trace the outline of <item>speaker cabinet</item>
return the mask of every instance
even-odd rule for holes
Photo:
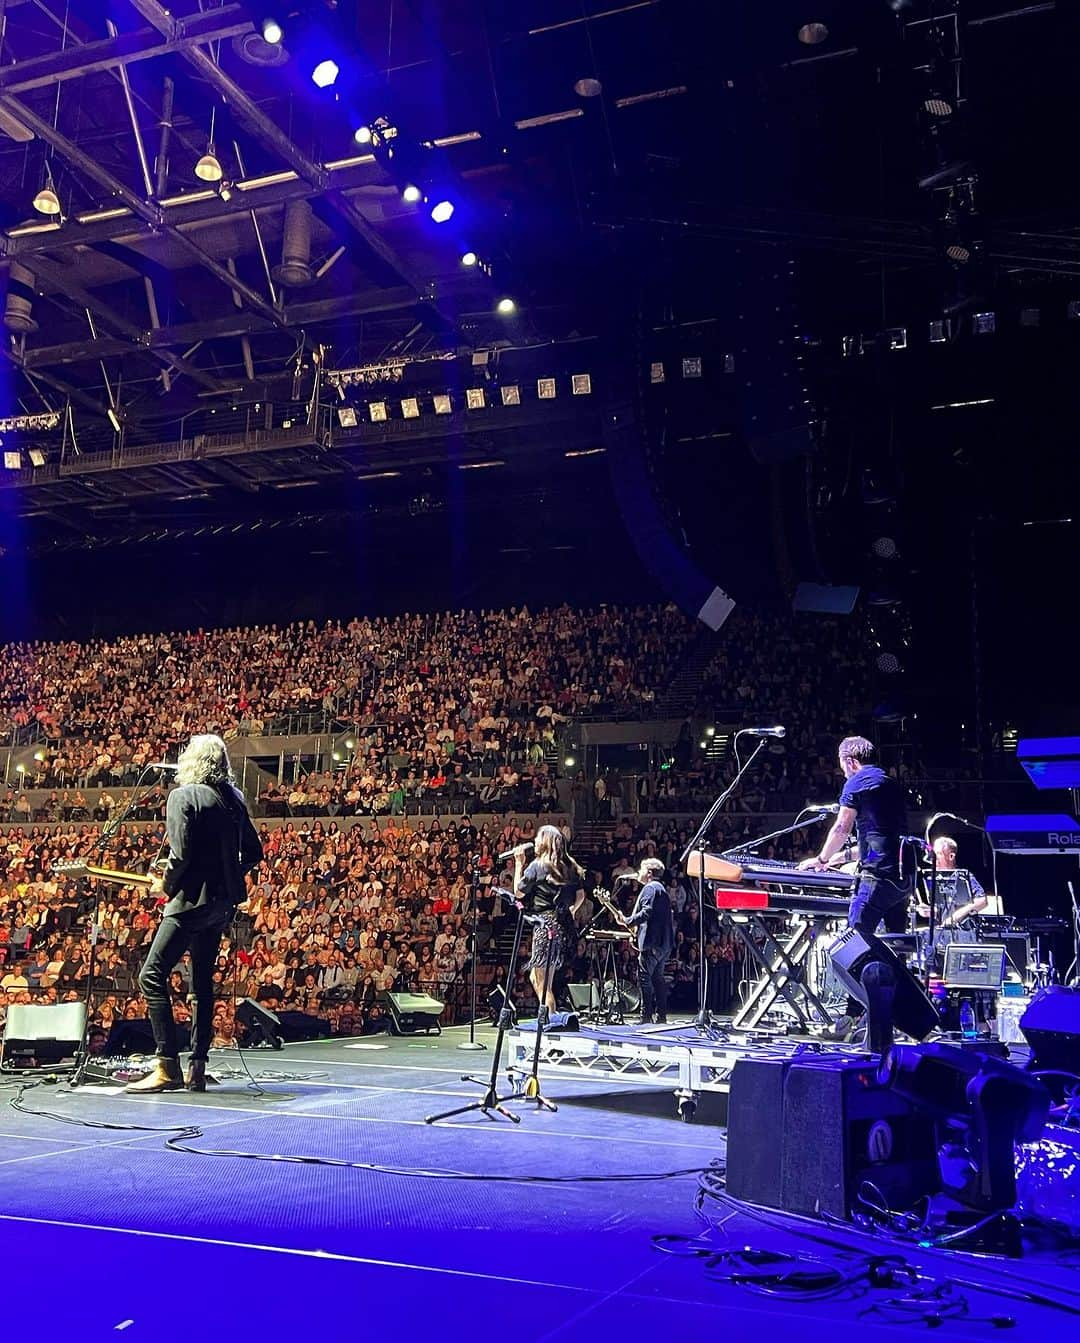
[[[813,1059],[740,1059],[735,1063],[730,1091],[726,1187],[733,1197],[769,1207],[813,1215],[827,1212],[841,1219],[850,1215],[864,1181],[872,1185],[890,1206],[905,1207],[940,1187],[933,1119],[877,1083],[875,1064],[843,1056],[819,1056]]]
[[[1032,1050],[1031,1066],[1032,1070],[1055,1070],[1080,1075],[1080,989],[1054,985],[1044,989],[1034,997],[1020,1021],[1020,1029]]]
[[[940,1024],[937,1011],[921,985],[888,945],[875,936],[866,936],[854,928],[848,928],[836,939],[830,952],[832,965],[838,977],[850,994],[865,1006],[868,1000],[861,980],[862,972],[871,960],[884,962],[892,966],[895,978],[895,993],[893,1016],[895,1027],[919,1042]]]
[[[389,991],[382,995],[389,1019],[391,1033],[397,1035],[408,1035],[433,1032],[441,1033],[440,1019],[444,1009],[444,1004],[425,994],[419,993]]]
[[[53,1066],[67,1059],[73,1059],[82,1042],[86,1017],[84,1002],[56,1004],[15,1004],[8,1007],[3,1040],[0,1050],[0,1067],[10,1070]]]

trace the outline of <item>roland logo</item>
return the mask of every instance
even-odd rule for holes
[[[1074,831],[1060,832],[1052,831],[1048,833],[1048,842],[1051,846],[1072,847],[1080,847],[1080,831]]]

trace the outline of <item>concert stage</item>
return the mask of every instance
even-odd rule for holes
[[[222,1081],[205,1095],[124,1096],[114,1089],[39,1084],[25,1091],[22,1104],[61,1119],[4,1108],[0,1117],[5,1281],[21,1317],[81,1338],[228,1339],[335,1327],[344,1337],[455,1340],[490,1334],[521,1340],[747,1337],[782,1328],[808,1340],[832,1338],[857,1323],[861,1340],[896,1338],[882,1290],[827,1300],[778,1300],[716,1278],[716,1269],[693,1251],[739,1246],[810,1254],[844,1266],[866,1260],[855,1233],[809,1222],[815,1234],[853,1245],[849,1252],[806,1240],[783,1214],[739,1214],[706,1197],[702,1207],[714,1230],[695,1211],[699,1171],[725,1157],[724,1098],[703,1094],[695,1125],[680,1124],[669,1096],[641,1077],[545,1071],[542,1084],[558,1113],[517,1102],[521,1124],[473,1113],[431,1127],[424,1117],[479,1096],[461,1072],[487,1073],[492,1054],[459,1052],[460,1030],[440,1036],[316,1042],[245,1053],[264,1094],[254,1094],[232,1050],[214,1054],[211,1065]],[[1072,1267],[1047,1259],[999,1264],[877,1240],[870,1252],[901,1254],[934,1276],[1021,1289],[1029,1282],[1080,1309]],[[1013,1316],[1023,1325],[1071,1329],[1066,1314],[963,1286],[969,1317]],[[196,1150],[324,1159],[325,1165],[185,1153],[166,1147],[170,1134]],[[949,1318],[945,1331],[953,1338],[986,1337],[990,1324]],[[0,1100],[16,1096],[19,1080],[4,1076]]]

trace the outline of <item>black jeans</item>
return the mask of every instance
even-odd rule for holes
[[[173,917],[165,916],[161,921],[139,975],[139,985],[145,997],[157,1055],[163,1058],[178,1058],[177,1032],[168,987],[169,975],[187,950],[191,952],[193,1006],[191,1037],[191,1059],[205,1061],[208,1057],[213,1027],[213,976],[224,925],[193,928]]]
[[[849,925],[869,939],[883,923],[887,933],[901,933],[905,931],[910,887],[892,880],[864,872],[860,877],[850,904],[848,918]],[[861,979],[870,1004],[871,1049],[875,1048],[876,1036],[891,1044],[891,1007],[894,988],[892,967],[886,963],[871,960],[862,970]],[[859,1000],[848,997],[847,1014],[856,1018],[865,1010]],[[875,1052],[884,1052],[884,1046],[879,1041]],[[887,1022],[879,1020],[884,1014],[890,1018]],[[867,971],[876,967],[868,979]]]
[[[641,1011],[643,1016],[652,1016],[655,1011],[658,1016],[665,1017],[667,1006],[667,986],[664,971],[668,956],[662,949],[647,946],[639,951],[639,983],[641,994]]]

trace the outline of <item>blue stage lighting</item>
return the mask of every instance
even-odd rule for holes
[[[431,208],[430,216],[434,223],[445,223],[453,216],[455,207],[451,201],[445,198],[440,200]]]
[[[402,198],[406,203],[413,204],[419,202],[422,198],[423,194],[419,186],[409,182],[402,190]]]
[[[262,20],[261,30],[263,38],[269,45],[278,45],[282,42],[284,35],[282,27],[278,20],[272,16],[268,16]]]
[[[476,252],[470,250],[463,253],[461,259],[462,266],[471,267],[477,265],[479,259]]]
[[[333,59],[327,58],[318,63],[313,69],[311,77],[318,88],[327,88],[332,86],[338,78],[340,71],[339,67]]]

